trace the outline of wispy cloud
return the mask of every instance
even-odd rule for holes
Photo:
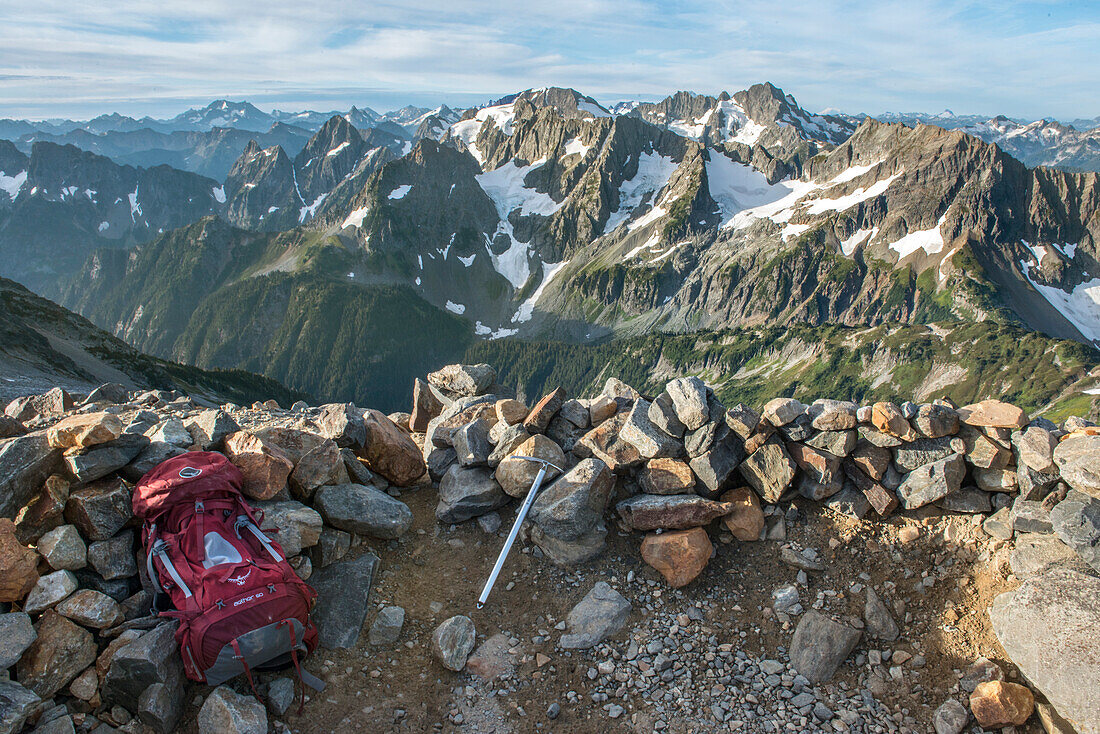
[[[1068,117],[1100,114],[1095,90],[1100,82],[1100,8],[1090,3],[959,0],[904,1],[804,0],[764,3],[735,0],[562,0],[513,3],[500,0],[406,0],[395,2],[302,4],[299,0],[237,1],[181,0],[74,3],[68,0],[0,4],[0,116],[86,116],[116,110],[132,114],[167,114],[216,97],[247,98],[263,106],[291,107],[330,100],[334,106],[439,101],[465,104],[533,86],[570,85],[602,99],[655,98],[679,89],[715,92],[769,80],[793,93],[809,108],[837,107],[851,111],[918,110]]]

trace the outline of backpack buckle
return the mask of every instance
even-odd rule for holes
[[[199,514],[204,513],[204,505],[203,501],[199,500],[195,502],[195,512]]]

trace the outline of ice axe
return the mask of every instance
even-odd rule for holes
[[[476,605],[478,609],[483,608],[513,545],[520,529],[531,507],[549,467],[557,469],[559,473],[564,473],[563,469],[544,459],[527,456],[513,456],[508,458],[528,461],[540,464],[540,468],[520,509],[510,532],[482,591]]]

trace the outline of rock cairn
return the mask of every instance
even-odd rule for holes
[[[412,411],[387,415],[351,404],[204,406],[178,394],[105,385],[83,397],[57,390],[12,401],[0,423],[0,629],[0,733],[67,719],[68,726],[91,730],[99,721],[122,729],[171,731],[185,710],[185,688],[171,623],[148,616],[150,588],[129,497],[134,484],[157,463],[187,450],[220,450],[243,471],[246,495],[261,509],[298,573],[321,595],[314,613],[325,648],[353,647],[358,642],[379,557],[348,551],[367,537],[390,542],[412,527],[412,512],[398,497],[405,488],[438,486],[437,522],[447,524],[476,520],[491,533],[501,529],[497,510],[525,496],[538,468],[516,456],[537,456],[565,469],[550,472],[520,537],[552,562],[565,567],[591,562],[603,552],[609,528],[638,535],[639,556],[677,590],[693,584],[716,553],[712,533],[728,533],[742,542],[783,541],[791,499],[821,503],[839,514],[870,522],[933,505],[943,512],[972,514],[988,536],[1015,543],[1011,568],[1024,585],[998,598],[989,612],[998,638],[1025,677],[1079,732],[1098,731],[1100,662],[1080,640],[1097,634],[1100,558],[1100,429],[1077,417],[1058,425],[1003,402],[858,405],[844,401],[777,398],[761,406],[726,405],[697,377],[674,378],[659,395],[647,396],[613,377],[594,398],[572,398],[558,387],[529,407],[500,387],[489,365],[451,365],[414,382]],[[775,612],[800,616],[788,650],[790,664],[759,675],[790,676],[800,690],[829,679],[865,633],[881,639],[897,638],[897,626],[885,604],[868,588],[865,631],[801,606],[796,586],[775,589]],[[952,698],[937,714],[936,731],[961,731],[972,714],[985,728],[1018,724],[1035,706],[1030,689],[991,675],[971,688],[970,712]],[[594,588],[570,616],[562,647],[585,650],[621,629],[630,614],[630,604],[606,584]],[[198,713],[199,729],[259,730],[267,725],[265,710],[219,687]],[[439,627],[432,644],[442,669],[466,666],[476,637],[470,619],[455,616]],[[390,645],[400,633],[405,611],[393,606],[370,629],[371,640]],[[805,574],[822,570],[815,553],[783,544],[779,559]],[[289,704],[286,678],[272,682],[267,710],[280,717]],[[761,665],[732,649],[719,652],[732,668],[754,671]],[[820,714],[808,697],[802,715]],[[1058,625],[1041,623],[1057,608]]]

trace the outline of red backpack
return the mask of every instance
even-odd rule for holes
[[[133,513],[144,520],[142,535],[150,581],[159,592],[153,613],[180,619],[176,635],[188,678],[215,686],[243,672],[253,687],[252,670],[294,665],[300,680],[319,690],[325,685],[300,667],[300,658],[316,649],[319,633],[308,615],[317,593],[296,575],[280,547],[261,530],[262,514],[248,506],[241,494],[242,474],[219,452],[190,452],[166,460],[144,475],[133,491]],[[173,608],[164,610],[167,595]]]

